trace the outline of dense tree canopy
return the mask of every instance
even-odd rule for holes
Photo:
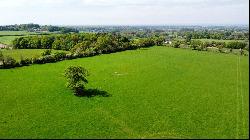
[[[63,34],[36,36],[32,36],[16,38],[13,42],[13,47],[19,49],[46,49],[67,50],[71,50],[71,52],[76,53],[81,53],[90,49],[91,48],[94,52],[99,54],[104,53],[110,53],[129,49],[133,49],[152,46],[155,45],[162,45],[165,39],[161,37],[156,37],[136,39],[132,41],[125,37],[120,35],[104,33],[100,33],[96,34],[92,33],[83,33],[79,34],[73,33],[75,34]]]

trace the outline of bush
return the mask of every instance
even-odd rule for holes
[[[32,63],[32,60],[28,58],[22,58],[21,56],[21,59],[19,63],[20,66],[23,66],[28,65]]]
[[[42,52],[42,56],[51,55],[51,52],[53,51],[49,50],[44,50],[44,52]]]
[[[5,56],[7,57],[4,57],[3,63],[3,67],[6,68],[12,68],[17,66],[16,60],[13,58],[9,56]]]
[[[178,41],[174,41],[171,46],[175,48],[180,48],[181,42],[182,41],[176,40]]]
[[[56,61],[59,61],[64,59],[65,57],[66,59],[66,53],[64,52],[57,52],[53,54],[54,57]]]
[[[203,47],[201,46],[203,45],[202,41],[196,40],[192,40],[190,44],[190,47],[194,50],[202,50]]]
[[[78,95],[83,94],[85,87],[84,85],[88,82],[86,78],[89,75],[87,70],[85,68],[78,66],[71,66],[69,67],[65,70],[65,74],[64,74],[67,79],[67,87],[68,87],[73,90],[74,90],[75,94]]]
[[[243,42],[233,41],[235,42],[228,42],[226,45],[227,48],[236,49],[243,49],[247,47],[247,43]]]

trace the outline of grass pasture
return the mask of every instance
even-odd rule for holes
[[[0,36],[11,36],[20,35],[24,35],[37,34],[36,32],[20,31],[0,31]]]
[[[8,45],[10,45],[13,40],[18,37],[21,37],[19,36],[0,36],[0,45],[2,43]]]
[[[249,138],[249,126],[248,122],[249,106],[249,58],[230,54],[223,54],[208,52],[202,52],[162,47],[151,47],[153,48],[129,51],[86,58],[64,61],[52,64],[36,65],[6,70],[0,69],[0,138]],[[101,97],[97,96],[90,98],[73,96],[71,91],[65,87],[66,79],[63,77],[64,69],[71,65],[80,65],[86,68],[90,71],[88,89],[96,89],[106,92],[112,96],[106,97]]]
[[[0,43],[7,44],[5,45],[10,45],[12,41],[16,38],[23,36],[34,35],[38,35],[43,33],[36,32],[20,31],[0,31]],[[49,33],[50,34],[48,31],[47,34]]]
[[[19,61],[22,58],[20,57],[27,58],[31,58],[37,56],[37,57],[41,56],[41,53],[44,52],[45,49],[15,49],[11,50],[4,49],[0,50],[3,54],[5,56],[10,56],[14,58],[14,59]],[[68,51],[56,50],[52,50],[52,53],[59,52],[66,52]]]

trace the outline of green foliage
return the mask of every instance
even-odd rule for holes
[[[144,47],[148,47],[156,45],[161,45],[164,41],[164,37],[156,37],[136,39],[131,41],[127,38],[123,36],[112,34],[106,34],[108,33],[101,34],[85,33],[81,33],[79,34],[68,34],[50,35],[22,37],[18,38],[15,39],[12,44],[13,44],[14,48],[23,49],[46,49],[67,50],[71,50],[71,52],[78,54],[83,54],[86,49],[93,48],[97,54],[105,53],[109,53],[130,49],[135,49]]]
[[[62,60],[66,57],[66,53],[64,52],[55,52],[53,55],[56,61],[58,61]]]
[[[78,95],[83,93],[85,88],[85,84],[89,82],[88,81],[86,78],[89,74],[87,70],[85,68],[78,66],[70,66],[65,70],[65,74],[64,74],[67,79],[67,87],[72,88],[70,89],[74,90],[75,94],[77,94]]]
[[[175,48],[180,48],[181,42],[182,41],[177,40],[173,41],[174,42],[170,45]]]
[[[70,51],[73,53],[79,54],[86,51],[86,49],[90,48],[91,42],[89,41],[84,41],[81,43],[79,43],[73,47]]]
[[[245,49],[243,48],[247,47],[247,43],[243,42],[233,41],[235,42],[228,42],[226,45],[227,48],[236,49]]]
[[[19,63],[20,66],[24,66],[27,65],[32,64],[32,60],[28,58],[23,58],[22,55]]]
[[[15,59],[9,56],[5,56],[3,60],[3,67],[6,68],[11,68],[16,67],[17,64]]]
[[[200,51],[201,49],[203,44],[202,41],[196,40],[192,40],[190,44],[190,48],[194,49],[192,50],[197,50],[199,48]]]
[[[43,50],[45,51],[41,53],[43,54],[41,54],[42,56],[51,55],[52,50]]]

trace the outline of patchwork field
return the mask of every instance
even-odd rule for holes
[[[153,48],[129,51],[86,58],[71,60],[48,64],[31,66],[12,69],[0,69],[0,138],[249,138],[249,86],[249,58],[245,56],[241,56],[230,54],[223,54],[208,52],[201,52],[182,49],[178,49],[163,47],[151,47]],[[66,81],[63,75],[65,68],[71,65],[79,65],[87,68],[90,72],[88,89],[97,89],[98,93],[105,93],[108,97],[97,96],[89,98],[85,97],[77,97],[73,95],[72,91],[65,87]]]

